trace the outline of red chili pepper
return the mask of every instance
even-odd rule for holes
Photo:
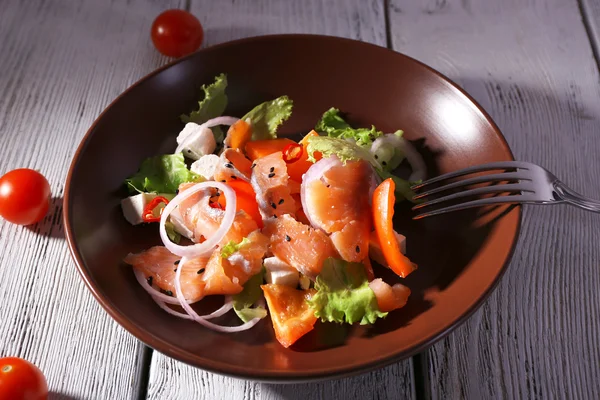
[[[162,213],[162,209],[161,209],[158,217],[154,216],[154,209],[162,203],[166,205],[169,203],[169,200],[162,196],[157,196],[148,203],[144,208],[142,215],[142,220],[147,223],[156,222],[160,222],[161,217]]]
[[[295,143],[291,143],[284,147],[283,152],[283,159],[287,164],[297,161],[301,158],[303,151],[303,146],[299,144]]]
[[[212,208],[220,209],[223,210],[223,206],[219,203],[217,202],[209,202],[209,206]]]

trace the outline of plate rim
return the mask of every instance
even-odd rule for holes
[[[243,38],[214,45],[199,50],[187,56],[171,61],[147,74],[132,84],[106,106],[83,136],[74,154],[68,170],[64,191],[63,206],[63,223],[65,227],[65,236],[71,256],[81,277],[96,300],[109,315],[127,331],[147,346],[159,352],[184,363],[210,372],[232,377],[267,383],[291,383],[314,382],[351,376],[372,371],[409,358],[431,347],[465,322],[488,298],[502,279],[512,260],[521,234],[523,213],[522,206],[518,206],[519,213],[516,228],[509,251],[505,260],[493,282],[473,304],[463,314],[447,327],[429,336],[418,344],[406,350],[388,355],[358,366],[330,368],[326,373],[311,372],[307,373],[282,371],[272,372],[254,372],[246,368],[206,359],[199,360],[189,356],[187,352],[175,348],[131,321],[127,316],[118,311],[111,301],[95,288],[94,280],[85,265],[76,242],[71,221],[71,181],[82,154],[98,124],[109,110],[133,89],[171,67],[201,54],[206,54],[222,48],[238,46],[253,42],[264,41],[298,39],[353,43],[357,46],[365,46],[392,53],[396,56],[402,57],[425,68],[466,97],[491,126],[512,160],[514,155],[505,137],[493,119],[475,99],[448,77],[425,64],[407,55],[379,45],[352,39],[328,35],[310,34],[272,34]]]

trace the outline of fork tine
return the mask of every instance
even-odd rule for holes
[[[505,196],[482,199],[475,200],[439,209],[414,216],[413,219],[416,220],[425,218],[454,211],[491,205],[506,204],[517,204],[532,200],[531,196],[521,195],[517,195],[513,196]]]
[[[490,174],[482,176],[475,177],[455,182],[442,186],[430,190],[419,194],[413,197],[414,200],[416,200],[444,191],[451,189],[463,187],[474,184],[489,182],[511,180],[530,180],[525,178],[517,172],[503,172],[505,173],[494,174]]]
[[[479,165],[474,166],[448,173],[435,177],[416,185],[412,185],[411,189],[414,190],[420,189],[431,184],[444,180],[462,176],[479,172],[482,172],[500,169],[528,169],[527,163],[512,161],[507,161],[503,162],[497,162]]]
[[[506,184],[477,188],[456,193],[435,199],[431,200],[427,202],[415,205],[411,210],[416,210],[437,204],[470,196],[495,193],[531,191],[529,186],[520,183],[518,184]]]

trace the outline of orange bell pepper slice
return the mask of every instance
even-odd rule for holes
[[[283,150],[287,146],[290,144],[296,144],[293,140],[286,138],[279,138],[275,139],[270,139],[250,141],[245,144],[245,152],[248,158],[253,161],[255,160]]]
[[[290,178],[298,182],[302,182],[302,175],[314,164],[308,160],[308,155],[307,151],[308,141],[308,137],[319,136],[319,134],[313,130],[307,134],[299,143],[302,147],[302,152],[299,158],[295,161],[291,163],[287,164],[287,168],[288,174]],[[316,151],[314,156],[317,161],[321,159],[322,155]]]
[[[237,122],[230,126],[227,135],[225,142],[228,146],[234,149],[238,149],[243,150],[245,145],[251,140],[252,132],[251,127],[248,123],[243,120],[238,120]]]
[[[263,228],[263,221],[259,211],[258,205],[254,191],[251,185],[247,182],[240,180],[232,180],[225,183],[228,185],[236,192],[236,211],[244,210],[257,224],[259,228]],[[226,206],[225,196],[221,195],[218,199],[218,202],[224,210]]]
[[[398,243],[394,234],[393,223],[393,219],[395,199],[394,191],[395,185],[392,179],[388,178],[381,183],[375,190],[373,196],[372,208],[375,231],[379,240],[384,257],[389,267],[398,275],[403,278],[407,276],[417,268],[417,265],[413,263],[405,256],[401,252]]]

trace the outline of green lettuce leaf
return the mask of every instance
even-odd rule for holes
[[[405,199],[413,203],[417,203],[419,202],[412,199],[417,194],[411,190],[411,186],[421,182],[410,182],[399,177],[387,171],[381,170],[377,170],[378,175],[384,180],[390,178],[394,181],[395,187],[395,191],[396,201],[400,200]]]
[[[200,176],[190,171],[185,164],[184,157],[182,153],[177,154],[161,155],[149,158],[143,161],[138,172],[126,180],[126,184],[131,192],[149,192],[175,194],[178,188],[181,183],[197,181],[201,179]]]
[[[215,118],[222,115],[227,105],[228,99],[225,93],[227,86],[227,78],[225,74],[221,74],[217,76],[216,75],[214,83],[207,85],[203,85],[201,88],[204,94],[203,99],[198,102],[198,110],[192,112],[188,115],[181,115],[180,118],[183,123],[193,122],[199,124],[203,123],[210,119]]]
[[[264,266],[261,271],[261,272],[251,277],[245,284],[242,292],[233,296],[233,307],[235,312],[244,323],[256,318],[262,318],[266,317],[267,313],[266,309],[263,307],[252,307],[260,298],[262,294],[260,286],[263,283],[265,271]]]
[[[247,238],[243,238],[241,242],[237,243],[235,241],[231,241],[224,246],[223,247],[221,251],[221,257],[223,258],[227,258],[244,246],[250,243],[250,240]]]
[[[256,140],[273,139],[277,137],[276,132],[279,126],[291,116],[293,104],[292,100],[286,96],[282,96],[273,100],[261,103],[241,118],[244,120],[249,119],[252,126],[252,140]]]
[[[379,163],[369,151],[353,142],[345,139],[323,136],[314,136],[308,138],[307,152],[309,161],[315,162],[314,152],[319,152],[326,158],[332,155],[336,155],[343,163],[350,160],[364,160],[370,162],[376,169],[382,169]]]
[[[339,110],[335,108],[331,108],[323,114],[322,118],[316,125],[315,130],[320,133],[332,137],[344,139],[352,139],[360,146],[368,147],[377,138],[383,135],[383,132],[379,131],[372,125],[371,128],[352,128],[339,114]]]
[[[317,293],[307,302],[315,311],[315,316],[325,321],[351,324],[360,321],[360,325],[373,324],[379,318],[387,317],[387,312],[379,311],[375,294],[369,286],[364,267],[361,263],[353,263],[338,259],[328,258],[324,263],[321,273],[317,276],[315,286]]]
[[[177,232],[176,233],[173,223],[169,222],[168,220],[165,224],[165,228],[167,235],[172,242],[177,244],[179,243],[181,239],[181,235]]]

